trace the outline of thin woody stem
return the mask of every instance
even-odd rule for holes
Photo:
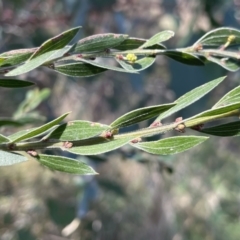
[[[212,116],[198,117],[193,117],[180,121],[161,126],[145,128],[137,131],[114,135],[112,139],[119,139],[132,137],[133,138],[152,136],[158,134],[164,133],[168,131],[176,129],[181,124],[188,128],[190,128],[200,124],[202,124],[223,118],[235,116],[239,116],[239,110],[237,109],[229,112],[217,115]],[[35,150],[40,149],[58,149],[67,150],[66,141],[52,140],[42,141],[24,142],[14,143],[4,143],[0,144],[0,149],[6,151],[25,151],[33,149]],[[71,141],[71,147],[77,147],[92,143],[94,139],[98,138],[100,137],[97,137],[84,140]],[[108,139],[111,141],[111,138]]]

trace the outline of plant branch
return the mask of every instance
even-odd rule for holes
[[[207,116],[199,117],[195,116],[187,119],[160,126],[154,127],[145,128],[137,131],[120,134],[113,135],[113,137],[108,139],[111,141],[111,139],[116,139],[114,140],[130,137],[134,138],[145,137],[151,136],[167,132],[174,129],[178,130],[178,126],[182,125],[187,128],[190,128],[202,124],[224,118],[235,116],[239,116],[239,110],[234,110],[229,112],[212,116]],[[66,145],[67,141],[52,140],[36,141],[30,142],[8,143],[4,143],[0,144],[0,149],[6,151],[24,151],[42,149],[58,149],[67,150],[68,148],[75,147],[84,146],[84,145],[93,143],[98,137],[82,140],[71,141],[71,146]],[[103,138],[105,137],[100,137]]]

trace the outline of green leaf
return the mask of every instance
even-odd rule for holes
[[[166,50],[163,54],[175,60],[184,64],[190,65],[203,66],[204,64],[204,62],[197,56],[193,54],[177,50]]]
[[[239,86],[235,88],[222,97],[212,108],[213,109],[214,109],[224,106],[229,105],[235,103],[239,103],[240,101],[240,86]]]
[[[5,74],[5,76],[16,76],[30,71],[44,64],[45,63],[50,62],[63,56],[71,49],[71,46],[68,46],[58,50],[54,50],[47,52],[44,53],[32,59],[24,64]]]
[[[235,110],[238,110],[240,107],[240,102],[237,103],[221,107],[214,109],[212,109],[205,111],[190,118],[189,118],[184,122],[187,127],[190,121],[191,124],[192,120],[196,120],[201,121],[207,120],[209,121],[213,119],[214,121],[218,115],[222,115],[225,114],[230,113]],[[223,115],[222,118],[224,117]]]
[[[113,128],[116,128],[129,126],[140,122],[145,120],[150,119],[165,111],[172,108],[175,104],[163,104],[165,105],[160,105],[147,107],[138,109],[135,110],[125,114],[117,119],[113,122],[112,122],[110,126]]]
[[[0,57],[0,58],[4,58],[4,60],[0,62],[0,66],[10,66],[17,65],[24,62],[35,52],[37,48],[30,48],[28,49],[21,49],[9,51],[1,54]]]
[[[12,79],[0,79],[0,87],[11,88],[19,88],[26,87],[34,85],[34,83],[32,82],[22,80]]]
[[[47,123],[46,124],[32,130],[26,133],[23,133],[23,135],[21,135],[13,141],[11,142],[18,142],[24,140],[30,139],[35,137],[42,133],[47,131],[53,127],[61,122],[69,113],[65,113],[67,114],[64,114],[52,121]]]
[[[90,138],[95,136],[99,134],[108,129],[109,129],[109,126],[98,123],[88,122],[90,121],[83,121],[80,120],[76,121],[71,121],[67,123],[63,124],[58,127],[52,132],[47,136],[43,139],[58,139],[62,141],[69,141],[80,140]]]
[[[17,139],[22,136],[34,130],[36,130],[36,128],[32,128],[28,129],[25,129],[15,133],[7,137],[10,139],[8,140],[12,142],[16,140],[14,139]],[[47,131],[35,136],[35,137],[39,137],[45,134],[46,134],[46,132],[52,131],[58,126],[53,126],[51,129],[47,130]]]
[[[223,28],[218,28],[211,31],[206,34],[197,41],[194,45],[196,45],[200,44],[204,46],[213,46],[218,47],[224,44],[228,41],[229,36],[233,35],[234,37],[235,35],[235,39],[230,42],[229,46],[239,45],[240,43],[240,31],[236,29],[227,27],[221,27]]]
[[[226,137],[233,136],[240,136],[240,121],[235,121],[237,122],[226,123],[228,124],[223,124],[208,128],[202,129],[200,132],[216,136]]]
[[[110,138],[97,137],[79,141],[81,142],[77,144],[81,146],[74,146],[71,148],[69,148],[65,149],[65,150],[75,154],[84,155],[95,155],[105,153],[121,147],[124,145],[126,145],[129,141],[133,139],[133,137],[131,136],[129,137],[122,138],[118,139]]]
[[[123,60],[116,59],[121,66],[128,71],[141,71],[149,67],[154,63],[156,58],[154,57],[145,57],[141,59],[140,59],[133,63],[130,63],[126,61],[121,61]]]
[[[59,58],[63,56],[72,49],[72,46],[66,46],[66,44],[72,40],[78,31],[80,27],[77,27],[64,32],[57,36],[48,40],[41,45],[31,56],[29,60],[24,64],[22,66],[18,67],[15,69],[6,74],[6,76],[16,76],[30,71],[44,64],[45,63],[52,61]]]
[[[126,70],[122,68],[112,66],[101,63],[93,62],[95,61],[88,60],[81,58],[80,61],[82,61],[82,62],[90,64],[97,67],[104,68],[110,70],[121,72],[133,73],[137,73],[136,70]]]
[[[22,125],[23,124],[19,121],[8,118],[0,118],[0,127],[5,126],[5,125],[14,126],[18,127]]]
[[[119,34],[107,33],[105,34],[99,34],[91,36],[90,36],[79,41],[76,45],[73,51],[74,52],[78,52],[82,53],[87,52],[91,52],[104,50],[110,48],[112,48],[118,45],[124,41],[126,38],[127,40],[128,35]]]
[[[97,67],[90,64],[85,63],[81,63],[77,62],[79,63],[70,63],[59,65],[55,67],[55,71],[59,72],[65,75],[75,77],[87,77],[91,76],[107,71],[107,69],[101,67]]]
[[[36,158],[41,164],[53,170],[69,173],[75,174],[86,175],[91,175],[98,174],[94,171],[95,170],[83,162],[75,159],[65,157],[40,154],[36,157]]]
[[[113,48],[115,48],[115,49],[123,51],[136,49],[143,45],[148,40],[139,38],[131,38],[133,37],[129,38],[125,40],[120,44]],[[167,48],[163,45],[158,43],[159,44],[156,44],[146,48],[147,49],[165,49]]]
[[[207,59],[209,61],[215,63],[219,65],[225,69],[229,71],[235,72],[235,71],[239,70],[240,66],[240,61],[232,58],[219,58],[211,56],[208,56]]]
[[[24,100],[20,104],[18,107],[17,111],[14,114],[14,119],[17,119],[23,116],[23,114],[25,118],[27,115],[25,114],[36,108],[39,104],[50,96],[50,89],[46,88],[40,90],[36,88],[35,89],[28,91]]]
[[[5,136],[4,137],[1,133],[0,136],[0,143],[3,143],[11,141],[10,140],[10,139]]]
[[[78,32],[81,27],[79,26],[66,31],[44,42],[33,54],[30,58],[29,61],[43,54],[54,50],[58,50],[64,48],[75,36]]]
[[[208,137],[196,136],[180,136],[178,137],[172,137],[156,141],[146,142],[142,142],[135,144],[131,145],[135,147],[152,154],[163,155],[169,155],[179,153],[187,150],[198,145],[208,139]]]
[[[225,78],[226,77],[222,77],[211,81],[196,88],[188,92],[179,98],[174,102],[176,105],[167,111],[161,114],[156,120],[160,121],[160,120],[165,118],[182,109],[190,105],[195,102],[201,98],[213,89],[222,82]]]
[[[41,114],[41,115],[37,112],[32,112],[19,116],[21,117],[15,118],[13,119],[17,120],[20,124],[24,125],[29,124],[33,124],[42,123],[46,121],[46,117],[45,116]]]
[[[0,151],[0,166],[7,166],[19,163],[26,161],[27,161],[27,158],[21,155],[14,153],[10,152]]]
[[[169,30],[165,30],[167,31],[163,31],[156,34],[144,43],[140,48],[146,48],[152,46],[161,42],[167,41],[168,40],[174,36],[174,32]]]

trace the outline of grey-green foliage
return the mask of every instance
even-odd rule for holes
[[[232,117],[239,116],[240,100],[240,88],[238,87],[229,92],[210,109],[186,119],[181,119],[162,125],[161,120],[192,104],[204,96],[220,84],[226,77],[221,77],[196,88],[180,97],[172,103],[150,106],[133,110],[123,115],[108,125],[79,120],[62,123],[68,113],[38,127],[18,131],[8,136],[0,135],[0,166],[10,165],[31,159],[35,159],[43,165],[53,170],[78,174],[97,174],[92,168],[83,163],[71,158],[39,153],[40,149],[58,149],[80,155],[95,155],[109,152],[128,144],[133,147],[152,154],[165,155],[175,154],[189,149],[207,140],[206,136],[183,135],[149,142],[145,137],[157,135],[173,130],[183,133],[189,128],[205,134],[220,136],[239,136],[240,121],[231,121]],[[191,46],[179,49],[169,49],[160,43],[168,40],[174,36],[174,32],[168,30],[157,33],[149,39],[136,38],[121,34],[115,34],[111,33],[94,35],[83,39],[72,45],[68,45],[78,32],[81,27],[76,27],[46,41],[38,48],[14,50],[0,54],[0,73],[4,76],[0,81],[0,87],[16,88],[30,86],[35,83],[23,80],[13,79],[12,77],[31,71],[40,66],[46,67],[65,75],[77,77],[85,77],[95,75],[108,70],[132,73],[136,73],[149,67],[154,63],[158,55],[163,55],[185,64],[202,66],[209,62],[213,62],[230,71],[235,71],[239,69],[239,54],[236,47],[240,45],[240,30],[229,28],[220,28],[207,33]],[[51,93],[47,88],[40,91],[34,90],[29,91],[26,98],[20,105],[12,118],[0,118],[0,127],[6,125],[19,126],[37,120],[41,116],[33,110]],[[156,118],[149,127],[131,132],[119,133],[123,128],[152,118]],[[223,118],[230,119],[230,122],[209,128],[202,128],[204,123]],[[118,66],[106,63],[104,58],[112,58]]]

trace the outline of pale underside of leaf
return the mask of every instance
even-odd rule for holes
[[[188,92],[179,98],[175,101],[176,105],[167,111],[161,114],[157,119],[157,120],[161,120],[179,111],[195,102],[201,98],[217,86],[226,78],[224,77],[222,77],[211,81],[196,88]]]
[[[90,139],[82,140],[82,144],[77,143],[79,144],[75,148],[74,144],[72,148],[66,149],[66,151],[70,151],[69,152],[81,155],[93,155],[105,153],[116,149],[121,147],[125,145],[131,140],[134,138],[130,136],[130,137],[123,138],[119,139],[109,138],[111,139],[101,137],[97,137]]]
[[[0,151],[0,166],[7,166],[19,163],[26,161],[27,161],[27,158],[21,155],[14,153],[10,152]]]
[[[65,157],[49,155],[39,154],[36,158],[40,163],[49,168],[53,170],[69,173],[75,174],[86,175],[91,175],[96,174],[96,173],[93,168],[92,168],[83,162],[75,159]]]
[[[148,142],[141,142],[136,144],[132,144],[132,146],[133,146],[149,153],[160,155],[169,155],[179,153],[187,150],[197,145],[198,145],[208,139],[207,137],[193,136],[182,136],[180,137],[172,137],[156,141]]]

